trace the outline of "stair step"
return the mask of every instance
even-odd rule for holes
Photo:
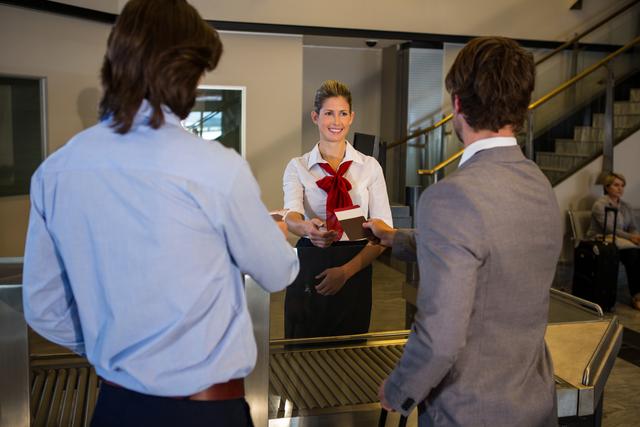
[[[629,100],[633,102],[640,102],[640,89],[636,88],[630,90],[630,98]]]
[[[570,170],[583,163],[591,156],[589,155],[574,154],[551,152],[538,151],[536,154],[536,163],[542,168],[564,170],[562,171]]]
[[[602,143],[597,141],[577,141],[570,139],[555,139],[555,152],[559,154],[576,154],[581,155],[590,156],[602,149]]]
[[[614,103],[614,115],[640,114],[640,102],[623,101],[619,101]]]
[[[596,128],[589,126],[574,126],[574,140],[579,141],[598,141],[602,142],[604,139],[604,128]],[[614,131],[614,139],[621,137],[629,132],[629,129],[625,128],[615,128]]]
[[[551,183],[553,185],[559,181],[561,179],[567,174],[567,170],[555,168],[541,167],[541,170],[549,180]]]
[[[614,128],[619,129],[628,129],[635,128],[640,126],[640,114],[615,114],[614,117]],[[605,114],[595,113],[597,114],[593,114],[592,128],[604,128],[605,120]],[[640,105],[640,103],[636,104]]]

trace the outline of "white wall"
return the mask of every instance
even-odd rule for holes
[[[47,78],[48,153],[53,152],[79,131],[97,122],[97,105],[100,95],[99,72],[110,26],[82,20],[6,6],[0,7],[0,74],[42,76]],[[302,40],[301,36],[257,35],[222,33],[225,50],[219,68],[205,77],[204,84],[247,86],[247,158],[262,190],[263,201],[271,209],[282,205],[281,175],[288,159],[301,153],[300,142],[301,136]],[[0,197],[0,256],[20,256],[23,251],[28,219],[29,202],[27,196]]]
[[[315,92],[324,80],[332,79],[341,81],[348,86],[352,94],[353,109],[355,117],[348,136],[348,140],[353,142],[353,132],[380,135],[380,121],[382,54],[381,49],[305,46],[303,57],[302,125],[302,152],[308,152],[318,140],[318,127],[312,123],[310,116],[313,106]]]
[[[554,187],[561,214],[566,218],[568,209],[581,210],[590,210],[596,198],[603,194],[601,186],[594,183],[602,168],[602,155],[578,172]],[[614,148],[614,171],[624,174],[627,182],[623,199],[634,208],[640,208],[640,168],[638,164],[640,157],[640,131],[637,131]],[[567,249],[568,239],[565,239],[565,249],[562,257],[566,259],[571,255]],[[570,232],[567,227],[568,223],[563,221],[565,235]]]

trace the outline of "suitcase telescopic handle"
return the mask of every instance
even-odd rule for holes
[[[604,227],[603,235],[602,239],[605,240],[607,233],[607,227],[609,212],[613,213],[613,220],[612,239],[612,243],[615,244],[616,235],[617,221],[617,215],[618,209],[614,207],[605,206],[605,211],[603,229]]]

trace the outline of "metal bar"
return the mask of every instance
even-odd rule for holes
[[[337,385],[345,394],[349,399],[351,404],[365,403],[362,397],[362,391],[357,389],[357,387],[349,387],[350,380],[347,374],[333,361],[330,367],[327,352],[322,352],[326,357],[322,357],[319,352],[313,352],[313,356],[317,363],[318,362],[327,373],[335,373],[335,379],[339,379],[340,381],[336,381]]]
[[[291,353],[288,362],[291,367],[293,372],[299,380],[299,382],[303,387],[309,396],[310,400],[315,400],[314,404],[310,406],[311,408],[318,407],[327,407],[328,403],[316,385],[314,379],[301,364],[299,360],[299,353]]]
[[[92,370],[91,368],[89,376],[87,395],[87,400],[85,409],[85,413],[83,427],[89,427],[92,418],[96,403],[97,399],[98,391],[98,378],[93,368]]]
[[[390,373],[394,368],[395,368],[397,360],[394,360],[394,358],[385,353],[382,349],[384,347],[377,347],[374,349],[372,349],[372,354],[376,357],[388,368]]]
[[[370,358],[366,357],[366,352],[362,351],[362,349],[357,349],[361,351],[357,351],[354,349],[346,349],[345,352],[347,354],[351,357],[364,369],[366,369],[367,375],[372,378],[374,382],[378,385],[383,381],[385,377],[380,372],[375,370],[375,364]]]
[[[357,398],[356,403],[367,403],[368,401],[366,394],[367,388],[363,381],[352,371],[343,367],[341,363],[341,358],[335,354],[335,350],[330,350],[324,353],[327,355],[327,359],[331,361],[334,369],[341,377],[346,385],[354,392]]]
[[[35,372],[31,393],[32,396],[41,396],[45,381],[46,376],[44,372]],[[38,402],[36,399],[30,399],[30,413],[34,414],[36,411],[36,406]]]
[[[278,374],[292,398],[291,400],[297,404],[299,408],[308,408],[313,405],[307,400],[307,396],[300,389],[298,380],[295,376],[291,375],[292,371],[286,359],[287,354],[285,354],[275,360],[279,370]]]
[[[639,2],[640,0],[635,0],[611,15],[605,18],[587,30],[559,46],[551,52],[535,62],[536,66],[542,63],[568,47],[576,44],[582,38],[617,16],[624,12]],[[441,120],[433,125],[426,128],[426,129],[418,131],[400,140],[388,144],[387,149],[388,150],[392,148],[406,143],[410,140],[419,136],[427,133],[443,125],[452,118],[452,114],[449,114]]]
[[[86,399],[87,389],[87,385],[89,373],[89,368],[79,368],[79,374],[78,385],[75,394],[75,403],[73,417],[72,421],[74,426],[78,426],[82,425],[82,418]]]
[[[594,375],[602,362],[602,358],[605,356],[603,349],[609,346],[610,342],[614,339],[615,332],[618,327],[618,320],[616,316],[614,316],[609,323],[601,339],[593,353],[583,373],[582,381],[582,385],[587,386],[593,386]]]
[[[386,356],[378,354],[378,352],[374,349],[370,349],[372,350],[368,352],[368,356],[374,361],[374,366],[378,366],[384,373],[384,378],[386,378],[389,374],[395,368],[395,364],[388,360]]]
[[[48,420],[50,425],[59,425],[59,419],[61,412],[62,405],[62,401],[66,384],[68,373],[67,369],[60,369],[58,373],[58,377],[56,382],[54,391],[52,399],[52,404],[51,409],[49,413]]]
[[[525,151],[526,151],[526,157],[531,160],[534,160],[534,110],[528,110],[527,115],[527,135]]]
[[[338,336],[318,337],[306,338],[284,339],[272,339],[270,342],[271,346],[302,344],[309,344],[326,343],[346,341],[358,341],[370,339],[379,339],[406,338],[409,334],[411,330],[397,330],[393,331],[375,332],[362,334],[346,335]]]
[[[545,95],[543,96],[533,103],[529,105],[528,109],[534,109],[550,100],[558,94],[574,84],[578,81],[584,78],[599,68],[636,45],[636,44],[640,43],[640,35],[630,42],[601,60],[592,65],[574,77],[570,79]]]
[[[56,380],[56,371],[50,368],[47,373],[42,393],[38,397],[38,403],[35,415],[35,419],[33,423],[34,427],[38,427],[45,426],[49,412],[49,409],[51,405],[51,398],[53,394],[53,391]]]
[[[60,426],[67,426],[71,425],[71,412],[73,408],[74,396],[74,391],[76,387],[77,381],[77,375],[78,371],[76,368],[69,369],[69,373],[64,395],[62,406],[62,414],[60,420]]]
[[[634,0],[622,8],[598,22],[591,27],[579,34],[575,36],[575,37],[559,46],[552,51],[535,62],[536,66],[544,62],[555,55],[568,47],[577,43],[581,39],[592,32],[627,10],[639,2],[640,0]]]
[[[290,377],[286,372],[286,370],[283,366],[282,362],[285,355],[278,355],[279,357],[272,359],[271,367],[276,374],[277,378],[281,381],[284,390],[289,401],[294,402],[298,405],[303,404],[304,401],[297,388],[292,381]],[[297,405],[294,409],[298,409]]]
[[[341,404],[341,403],[331,391],[325,382],[323,378],[326,378],[326,374],[316,372],[317,367],[315,363],[309,359],[308,355],[304,351],[297,354],[303,362],[306,367],[306,371],[311,380],[317,387],[320,394],[321,394],[325,401],[326,406],[337,406]]]
[[[354,374],[363,382],[363,385],[368,386],[369,390],[369,394],[368,396],[370,400],[376,400],[379,383],[368,372],[364,370],[362,364],[358,363],[354,357],[354,355],[344,351],[341,352],[342,358],[351,369]]]
[[[384,346],[380,347],[380,349],[381,353],[382,352],[393,362],[394,366],[397,364],[399,357],[400,356],[395,355],[389,348],[388,346]]]
[[[321,366],[311,354],[315,354],[318,353],[314,351],[310,354],[306,352],[303,352],[308,359],[309,364],[323,380],[327,388],[332,392],[334,397],[338,400],[340,405],[344,406],[348,405],[352,403],[352,401],[334,380],[335,377],[331,375],[327,375],[327,371]]]
[[[279,377],[276,372],[271,372],[270,379],[270,384],[274,390],[275,394],[285,399],[291,400],[288,395],[285,388],[280,381]],[[276,363],[274,362],[272,361],[272,363]]]
[[[532,110],[547,102],[554,97],[566,89],[587,76],[602,66],[614,59],[621,54],[640,43],[640,36],[638,36],[629,43],[586,69],[574,77],[567,81],[529,105],[529,110]],[[432,169],[422,170],[416,171],[420,175],[432,175],[447,166],[461,156],[464,150],[461,150],[449,158]]]
[[[442,119],[434,124],[422,130],[415,132],[400,140],[391,143],[387,145],[387,150],[400,145],[404,144],[410,140],[427,133],[441,126],[447,122],[452,118],[452,114],[450,113]]]
[[[403,351],[403,347],[401,346],[388,346],[387,348],[393,353],[397,356],[398,360],[402,357]]]
[[[255,368],[247,377],[245,381],[245,398],[249,404],[252,420],[255,427],[268,427],[268,412],[269,404],[268,400],[269,380],[269,336],[270,320],[269,316],[270,304],[270,296],[251,276],[245,275],[244,280],[247,305],[252,321],[257,353]]]
[[[554,288],[550,288],[551,295],[561,299],[565,302],[572,305],[586,310],[590,312],[590,313],[594,312],[598,317],[602,318],[604,317],[604,313],[602,309],[599,305],[592,302],[575,296],[561,291]]]
[[[462,149],[447,159],[431,169],[419,170],[416,172],[420,175],[432,175],[450,164],[455,161],[463,155],[464,149]]]
[[[615,77],[613,72],[610,67],[606,67],[607,71],[606,88],[606,94],[604,120],[604,130],[603,153],[602,172],[612,172],[614,163],[614,116],[613,111],[614,97]]]

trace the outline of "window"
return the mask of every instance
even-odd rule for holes
[[[0,76],[0,196],[24,195],[29,193],[30,178],[44,158],[45,152],[45,138],[44,101],[45,83],[44,79],[7,76]]]
[[[207,140],[216,140],[224,145],[233,149],[244,156],[244,121],[245,89],[241,87],[200,86],[194,107],[189,115],[182,123],[187,130]]]

